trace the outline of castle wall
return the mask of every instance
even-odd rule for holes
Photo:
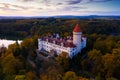
[[[63,52],[67,52],[69,55],[71,57],[75,55],[76,55],[77,48],[76,47],[74,48],[65,47],[58,45],[56,45],[56,44],[45,41],[40,41],[39,39],[39,50],[43,49],[44,50],[48,51],[49,52],[52,50],[56,51],[57,56],[58,55]],[[41,46],[42,43],[42,48]]]
[[[38,39],[38,50],[41,50],[43,46],[43,41],[40,39]]]

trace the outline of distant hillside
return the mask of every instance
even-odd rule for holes
[[[59,15],[55,16],[34,16],[30,17],[20,16],[0,16],[0,19],[24,19],[37,18],[58,18],[71,19],[71,18],[74,19],[120,19],[120,16],[103,16],[99,15],[101,16],[97,15],[93,15],[85,16],[81,16],[67,15]]]
[[[69,15],[66,15],[62,16],[52,16],[55,18],[65,18],[69,19],[70,18],[83,19],[120,19],[120,16],[101,16],[95,15],[83,16],[75,16]]]
[[[0,16],[0,19],[26,19],[31,17],[19,16]]]

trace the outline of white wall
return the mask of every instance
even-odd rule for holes
[[[43,49],[42,48],[49,52],[52,50],[54,50],[58,53],[56,54],[59,54],[63,52],[67,52],[69,55],[71,57],[75,55],[76,55],[77,48],[75,47],[76,48],[64,47],[59,45],[53,44],[55,43],[50,43],[46,41],[42,41],[38,40],[39,42],[39,50]],[[42,45],[41,46],[41,44],[42,44]],[[74,54],[73,55],[73,53],[74,53]]]

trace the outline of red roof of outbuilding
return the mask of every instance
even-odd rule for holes
[[[79,25],[77,24],[74,29],[73,32],[82,32],[82,30],[81,30]]]

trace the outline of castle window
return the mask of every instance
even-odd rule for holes
[[[75,55],[74,51],[72,54]]]

